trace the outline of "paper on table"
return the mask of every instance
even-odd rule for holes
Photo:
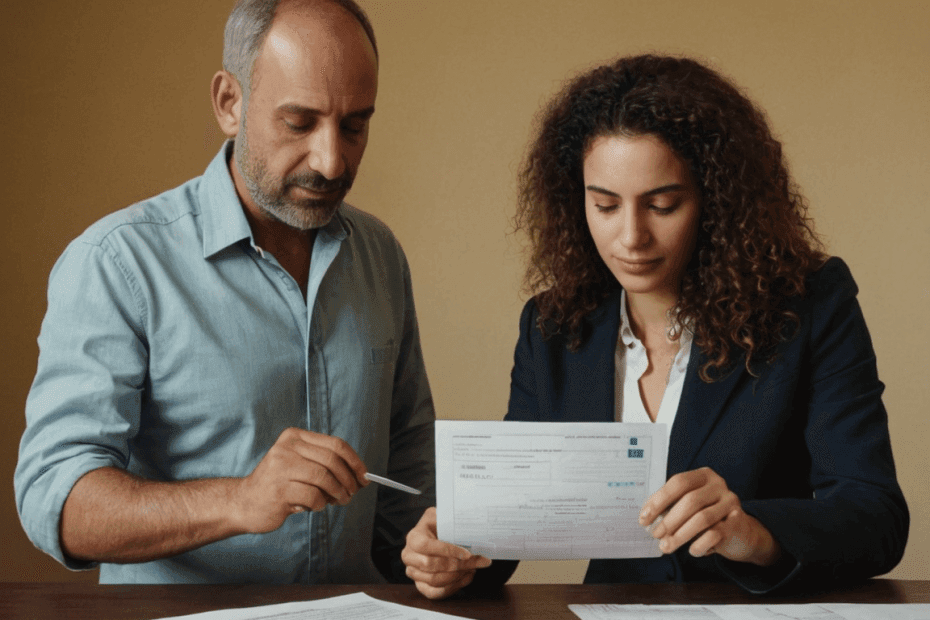
[[[462,620],[459,617],[383,601],[360,592],[352,594],[311,601],[278,604],[248,608],[228,609],[162,619],[163,620],[350,620]]]
[[[679,620],[860,620],[880,618],[888,620],[927,620],[930,616],[930,604],[865,604],[821,603],[817,604],[727,605],[627,605],[615,604],[569,605],[569,609],[581,620],[643,620],[648,618]]]
[[[866,604],[835,603],[822,605],[832,610],[846,620],[873,620],[877,618],[888,620],[930,620],[930,604]]]
[[[493,559],[564,559],[660,557],[657,542],[637,522],[643,502],[666,482],[667,436],[665,424],[491,422],[437,420],[436,425],[437,529],[439,538]]]
[[[582,620],[650,620],[654,618],[658,620],[719,620],[721,618],[705,607],[684,605],[649,605],[631,604],[627,605],[613,604],[595,604],[593,605],[569,605],[569,609]]]

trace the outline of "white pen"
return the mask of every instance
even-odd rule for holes
[[[416,495],[420,495],[422,491],[383,477],[369,473],[365,473],[364,477],[370,481],[408,493]]]

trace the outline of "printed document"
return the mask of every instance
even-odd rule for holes
[[[162,620],[404,620],[464,620],[460,617],[382,601],[362,592],[358,593],[310,601],[286,603],[248,608],[229,609],[168,618]]]
[[[820,603],[816,604],[767,604],[745,605],[629,605],[615,604],[569,605],[569,609],[581,620],[645,620],[649,619],[690,620],[871,620],[879,618],[886,620],[925,620],[930,617],[930,604],[866,604]]]
[[[492,559],[540,560],[645,557],[660,557],[658,544],[637,521],[643,502],[666,481],[667,435],[665,424],[492,422],[437,420],[436,425],[437,527],[438,537]]]

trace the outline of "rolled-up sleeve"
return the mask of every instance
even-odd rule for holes
[[[38,341],[40,353],[36,376],[26,403],[27,427],[21,442],[14,482],[17,507],[23,527],[33,543],[71,569],[90,568],[94,564],[66,558],[60,546],[59,530],[62,507],[75,482],[89,471],[108,466],[124,468],[130,458],[129,441],[138,431],[141,396],[146,375],[147,353],[142,327],[141,297],[134,281],[107,246],[82,239],[74,240],[56,264],[50,276],[47,311]]]

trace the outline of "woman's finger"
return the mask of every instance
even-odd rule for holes
[[[432,586],[427,583],[419,581],[414,582],[417,588],[425,597],[432,599],[441,599],[450,596],[464,587],[470,584],[474,577],[474,573],[473,572],[462,575],[462,578],[451,584],[445,586],[437,587]]]
[[[734,509],[739,508],[739,501],[734,494],[728,492],[722,496],[716,497],[716,501],[697,510],[692,512],[699,503],[691,503],[676,514],[679,506],[675,507],[664,520],[653,536],[661,539],[660,549],[665,553],[672,553],[681,546],[722,522]]]

